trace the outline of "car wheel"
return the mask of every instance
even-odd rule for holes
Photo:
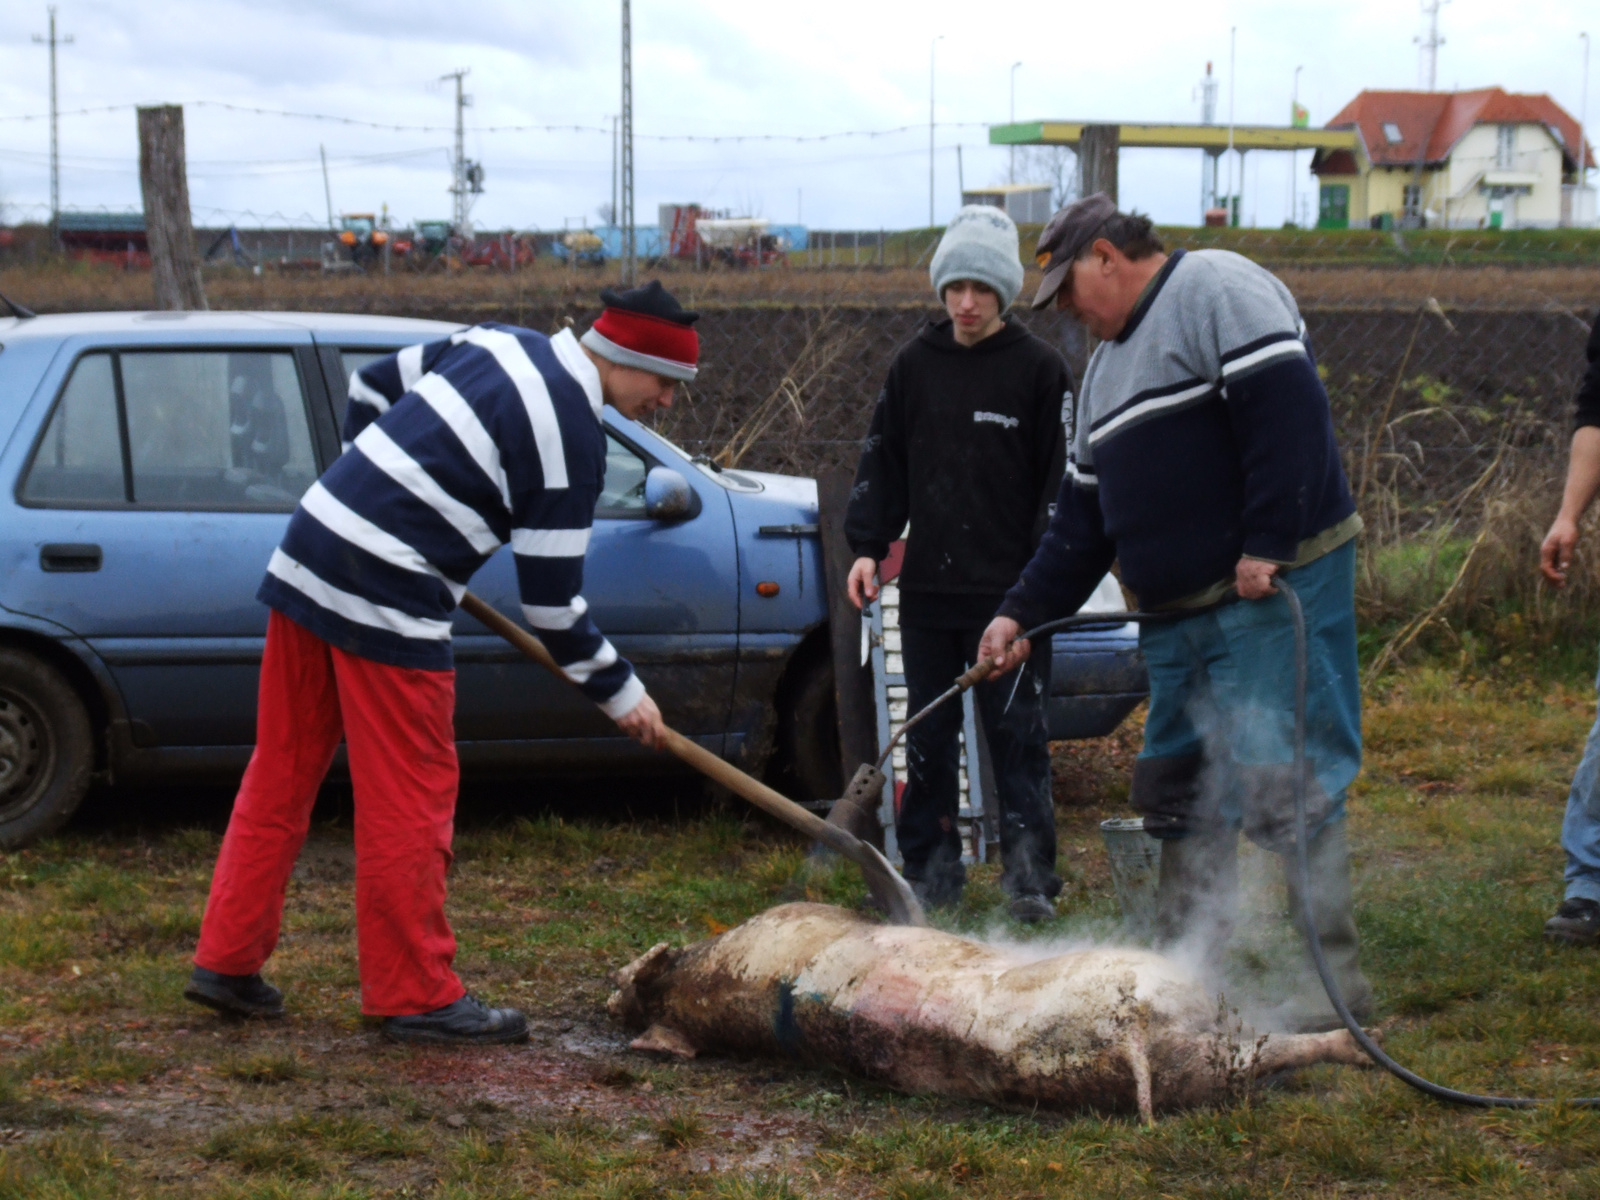
[[[788,691],[788,702],[782,706],[778,735],[779,760],[803,800],[824,800],[837,798],[843,789],[833,669],[831,659],[817,657],[801,667],[799,676]]]
[[[17,849],[60,828],[76,810],[88,789],[93,763],[93,737],[88,713],[74,690],[55,670],[29,653],[0,648],[0,849]]]

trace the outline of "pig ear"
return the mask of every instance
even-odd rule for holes
[[[672,1027],[657,1023],[651,1025],[644,1034],[630,1043],[630,1050],[668,1053],[687,1059],[696,1058],[697,1050],[687,1037]]]
[[[676,955],[667,942],[657,944],[637,959],[617,971],[614,978],[617,989],[607,1001],[607,1011],[626,1026],[636,1028],[648,1021],[648,1006],[646,996],[651,984],[673,967]]]

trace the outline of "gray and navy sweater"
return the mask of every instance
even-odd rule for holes
[[[451,669],[450,618],[471,577],[502,544],[512,545],[524,615],[572,681],[613,718],[628,713],[644,693],[643,686],[590,619],[580,589],[594,511],[604,478],[606,453],[600,377],[569,330],[552,338],[514,326],[484,325],[380,359],[353,375],[344,429],[345,452],[303,497],[270,564],[257,598],[348,653],[396,666],[437,670]]]
[[[1298,309],[1288,289],[1273,274],[1230,251],[1174,252],[1144,294],[1119,337],[1095,349],[1076,403],[1067,466],[1052,521],[1034,556],[998,611],[1027,627],[1077,611],[1115,559],[1122,578],[1144,608],[1183,607],[1219,597],[1242,555],[1297,566],[1354,536],[1359,524],[1335,442],[1328,399],[1315,367]]]

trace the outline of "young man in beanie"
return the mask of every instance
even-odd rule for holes
[[[899,584],[902,651],[911,711],[928,703],[975,659],[980,633],[1030,556],[1044,525],[1062,471],[1062,409],[1071,396],[1070,374],[1060,354],[1004,315],[1023,284],[1016,227],[1002,210],[971,204],[955,214],[932,259],[930,279],[947,313],[898,352],[877,402],[848,509],[844,531],[857,557],[847,583],[854,604],[877,597],[876,569],[910,522]],[[1015,918],[1033,923],[1052,917],[1061,882],[1055,872],[1056,845],[1045,711],[1049,693],[1050,656],[1047,649],[1033,658],[1019,687],[980,684],[975,693],[993,762],[999,804],[1004,886]],[[895,826],[907,877],[931,905],[957,903],[965,881],[957,823],[960,707],[947,705],[926,718],[907,738],[908,779]]]
[[[363,1013],[384,1018],[383,1035],[392,1040],[452,1044],[525,1041],[528,1027],[520,1011],[487,1006],[469,994],[451,968],[456,945],[443,910],[459,772],[453,734],[454,684],[449,619],[474,572],[506,542],[512,546],[525,616],[570,678],[630,736],[655,747],[664,733],[660,713],[629,665],[594,626],[580,592],[584,557],[607,460],[602,403],[636,420],[671,404],[676,381],[694,379],[698,352],[695,318],[655,282],[627,292],[604,292],[605,312],[582,339],[499,325],[478,326],[379,360],[352,376],[342,455],[303,497],[257,596],[271,609],[261,673],[257,745],[240,788],[219,856],[186,997],[230,1014],[281,1016],[282,995],[258,974],[277,943],[288,877],[306,835],[316,794],[341,738],[347,742],[355,805],[356,906]]]
[[[1354,540],[1360,528],[1336,446],[1329,407],[1295,302],[1278,278],[1236,253],[1216,250],[1165,253],[1148,217],[1122,213],[1100,192],[1058,211],[1041,235],[1037,256],[1046,273],[1033,307],[1056,303],[1099,339],[1076,402],[1066,474],[1048,532],[984,636],[981,653],[1008,668],[1029,657],[1021,631],[1077,610],[1115,559],[1144,610],[1172,610],[1180,619],[1142,627],[1141,646],[1149,671],[1150,702],[1131,794],[1148,832],[1163,840],[1157,902],[1158,935],[1167,943],[1189,939],[1204,962],[1215,962],[1232,925],[1238,831],[1283,856],[1296,924],[1314,926],[1351,1010],[1368,1012],[1373,993],[1359,966],[1345,817],[1345,793],[1360,767],[1360,703],[1353,602]],[[1301,895],[1293,865],[1294,626],[1274,577],[1289,580],[1303,604],[1308,644],[1307,736],[1310,897]],[[1309,974],[1282,1019],[1301,1030],[1341,1026],[1316,977]]]

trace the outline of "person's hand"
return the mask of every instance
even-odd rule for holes
[[[856,559],[851,568],[847,578],[847,594],[852,603],[860,610],[867,601],[875,600],[879,594],[879,586],[875,579],[877,564],[873,558],[863,556]]]
[[[997,615],[982,634],[978,650],[978,661],[996,661],[996,667],[990,678],[997,678],[1026,660],[1031,652],[1031,644],[1026,640],[1018,640],[1022,630],[1020,625],[1012,618]]]
[[[1241,597],[1248,600],[1260,600],[1275,593],[1276,589],[1271,580],[1280,571],[1279,564],[1245,557],[1240,559],[1236,567],[1236,589]]]
[[[659,749],[665,745],[665,727],[660,711],[651,697],[646,693],[629,712],[616,719],[617,725],[628,735],[648,748]]]
[[[1565,586],[1568,571],[1579,536],[1576,521],[1564,515],[1557,515],[1540,548],[1540,569],[1545,578],[1555,587],[1560,588]]]

